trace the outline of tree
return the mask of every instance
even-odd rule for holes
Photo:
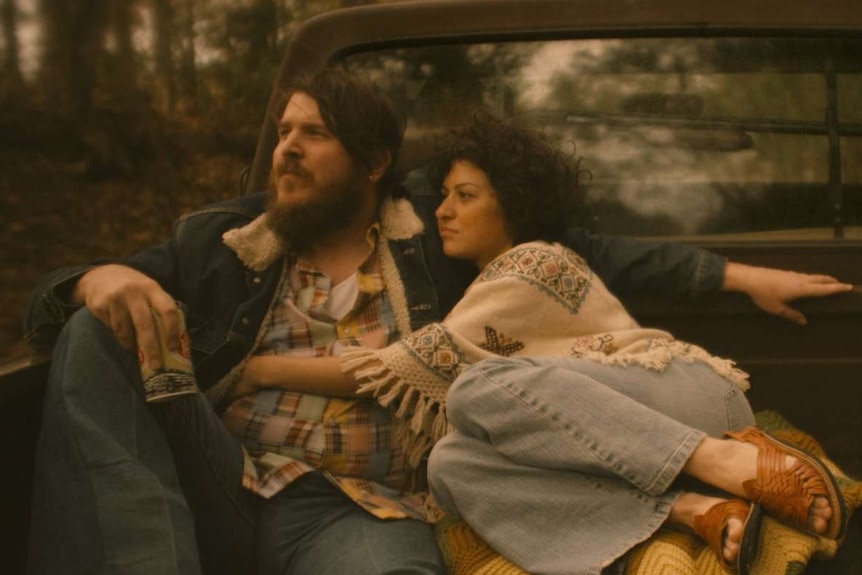
[[[40,71],[44,94],[48,94],[60,114],[76,122],[85,121],[90,112],[98,62],[102,51],[103,39],[107,18],[107,0],[41,0],[40,9],[44,25],[42,65]]]
[[[114,98],[121,102],[128,103],[133,100],[132,96],[136,92],[137,72],[137,60],[132,38],[134,19],[133,11],[137,0],[111,0],[108,15],[108,29],[113,40],[113,51],[106,80],[111,83],[109,90]]]
[[[181,12],[178,20],[179,36],[178,46],[179,52],[178,58],[179,76],[178,88],[181,96],[181,101],[184,106],[184,111],[192,115],[196,115],[198,111],[198,88],[196,64],[195,0],[182,0],[180,8]]]
[[[21,73],[19,59],[19,50],[17,34],[17,28],[18,10],[15,0],[2,0],[2,4],[0,4],[0,17],[2,17],[2,28],[6,49],[3,64],[4,89],[10,89],[14,90],[23,86],[23,79]]]
[[[174,8],[171,0],[153,0],[153,45],[155,56],[156,100],[160,105],[162,112],[169,116],[174,114],[176,103],[176,92],[173,54],[174,40]]]

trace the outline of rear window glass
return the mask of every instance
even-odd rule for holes
[[[544,131],[581,161],[581,167],[589,172],[581,188],[585,202],[583,222],[595,231],[633,235],[725,240],[755,240],[862,239],[862,41],[854,38],[676,38],[589,39],[419,47],[357,53],[345,59],[348,66],[384,86],[409,118],[403,159],[407,169],[425,163],[441,133],[465,122],[480,108]]]

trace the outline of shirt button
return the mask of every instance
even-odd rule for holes
[[[261,278],[258,276],[257,276],[253,278],[253,283],[258,284],[262,283],[261,282]]]
[[[242,324],[247,325],[249,324],[249,320],[247,317],[243,317],[241,320]]]

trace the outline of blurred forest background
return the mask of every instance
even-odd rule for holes
[[[0,0],[0,349],[0,361],[29,351],[22,338],[22,316],[30,290],[43,274],[59,266],[85,262],[97,256],[123,256],[167,238],[171,222],[183,212],[238,194],[242,169],[251,162],[272,83],[285,45],[300,22],[324,11],[374,2],[365,0]]]

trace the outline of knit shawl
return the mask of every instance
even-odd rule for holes
[[[351,349],[341,355],[342,369],[353,374],[360,384],[359,393],[374,396],[381,404],[394,410],[396,425],[411,467],[419,466],[434,444],[450,430],[444,405],[449,386],[468,365],[493,356],[566,356],[594,360],[601,363],[621,366],[634,365],[661,371],[675,358],[703,362],[744,390],[748,387],[747,376],[730,361],[712,356],[699,347],[676,340],[666,331],[641,328],[578,254],[557,244],[531,242],[516,246],[490,262],[467,290],[462,299],[442,322],[430,324],[382,350]]]

